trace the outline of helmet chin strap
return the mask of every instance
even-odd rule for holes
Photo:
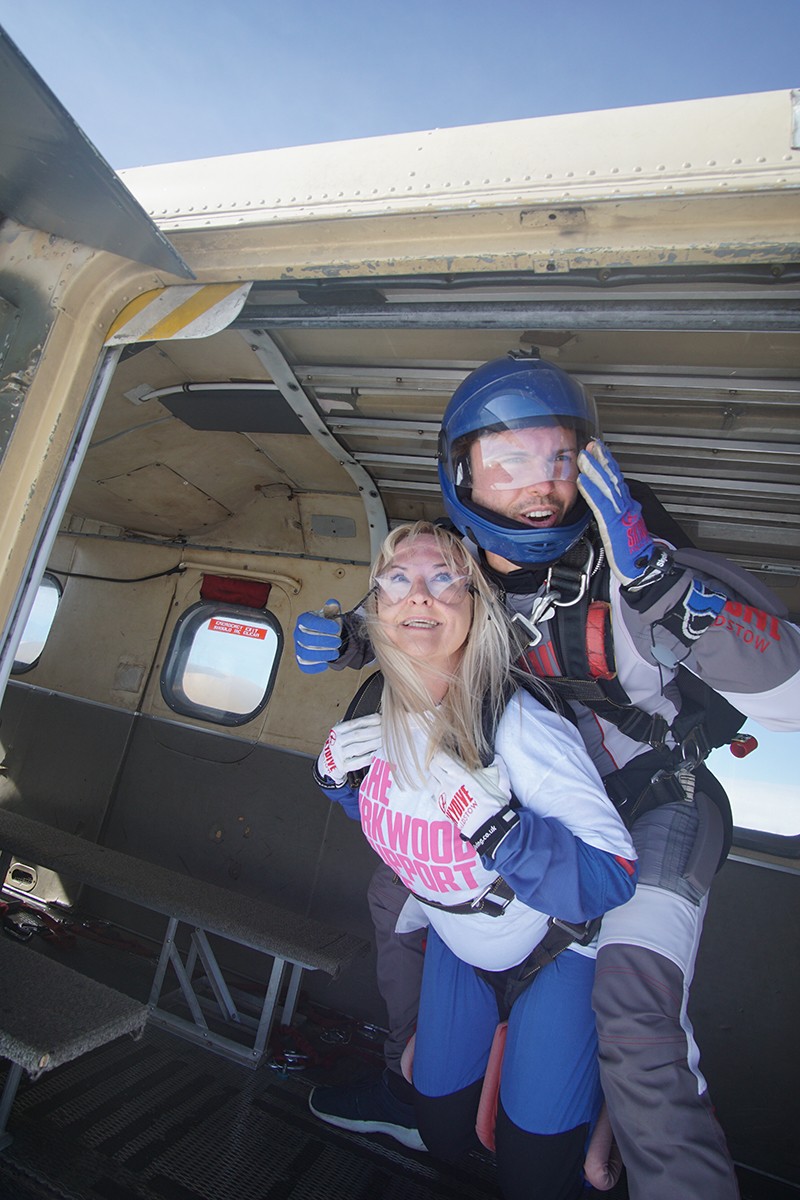
[[[517,613],[512,618],[512,622],[522,626],[529,637],[527,647],[536,647],[544,639],[539,625],[552,618],[559,607],[569,607],[578,603],[585,595],[592,577],[602,564],[604,557],[603,546],[596,550],[591,539],[584,534],[569,552],[550,566],[544,583],[532,601],[530,614]],[[581,552],[581,558],[575,563],[568,561],[577,556],[577,552]]]

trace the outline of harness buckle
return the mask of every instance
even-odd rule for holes
[[[479,895],[469,902],[469,906],[473,911],[494,917],[502,915],[514,897],[513,891],[506,897],[498,896],[495,890],[505,882],[499,877],[482,890]]]
[[[574,941],[580,945],[588,945],[594,938],[600,926],[600,919],[575,924],[556,917],[550,917],[548,924],[556,927],[571,935]]]
[[[597,556],[593,545],[587,538],[585,542],[586,554],[584,562],[575,568],[562,563],[555,563],[549,568],[544,584],[532,602],[529,616],[517,612],[512,618],[512,623],[521,623],[530,637],[528,647],[537,647],[544,638],[537,625],[554,617],[556,607],[571,607],[579,603],[587,592],[590,581],[594,573]]]
[[[679,756],[671,767],[659,769],[651,778],[651,784],[657,784],[669,779],[676,779],[681,785],[689,801],[694,797],[694,772],[705,761],[710,749],[699,728],[695,728],[684,738],[679,747]]]
[[[538,627],[539,623],[549,620],[555,615],[555,611],[558,601],[559,593],[550,589],[548,573],[548,579],[540,593],[535,596],[532,602],[530,614],[516,613],[512,618],[512,623],[518,623],[524,626],[526,631],[530,636],[527,647],[537,647],[543,639],[543,635]]]
[[[570,607],[580,602],[587,590],[594,571],[596,557],[596,552],[590,540],[586,539],[584,543],[586,548],[586,557],[583,563],[574,568],[563,563],[554,563],[548,571],[546,582],[547,589],[552,590],[556,598],[554,603],[561,607]],[[573,592],[572,598],[564,599],[565,589],[564,584],[571,585]],[[558,577],[558,587],[554,586],[554,572]]]

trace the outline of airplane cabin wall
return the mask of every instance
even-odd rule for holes
[[[49,566],[65,587],[41,661],[30,672],[12,678],[0,711],[0,728],[7,757],[0,783],[0,804],[149,861],[257,897],[369,938],[372,933],[364,895],[375,861],[356,824],[325,799],[313,781],[310,768],[332,723],[341,718],[362,677],[354,671],[305,677],[293,661],[292,630],[298,613],[321,598],[337,595],[345,605],[357,602],[366,590],[367,566],[260,555],[134,543],[103,534],[78,536],[73,518],[57,541]],[[272,694],[265,709],[246,725],[228,728],[176,714],[161,696],[160,675],[175,623],[200,598],[201,568],[134,583],[104,581],[153,575],[204,556],[209,558],[208,574],[275,574],[285,581],[274,582],[266,606],[282,627],[284,644]],[[320,973],[307,973],[306,988],[321,1002],[379,1023],[384,1019],[372,960],[356,962],[336,983]],[[98,893],[79,891],[56,877],[56,894],[145,937],[157,930],[148,914]],[[258,976],[264,965],[254,954],[227,945],[221,955],[245,974]]]

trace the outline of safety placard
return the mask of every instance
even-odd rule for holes
[[[254,639],[262,640],[266,638],[267,630],[266,628],[220,618],[212,618],[209,623],[208,628],[210,632],[221,632]]]

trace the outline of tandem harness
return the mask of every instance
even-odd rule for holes
[[[544,585],[534,599],[530,615],[518,614],[512,619],[524,636],[523,658],[563,702],[581,704],[634,740],[651,748],[603,779],[606,790],[628,828],[643,814],[666,803],[693,800],[696,773],[712,749],[730,742],[745,720],[743,715],[700,679],[680,665],[674,682],[679,713],[670,725],[661,714],[651,714],[633,704],[617,676],[610,603],[610,574],[603,551],[588,533],[548,571]],[[713,791],[727,828],[731,826],[729,807],[719,788]],[[545,623],[551,638],[541,652]]]
[[[501,971],[491,971],[477,967],[472,967],[476,974],[494,990],[497,1001],[500,1021],[506,1021],[516,999],[534,982],[540,971],[574,943],[585,947],[594,939],[600,928],[601,919],[575,924],[550,916],[546,934],[521,963]],[[493,916],[501,916],[516,894],[503,877],[499,877],[473,901],[451,906],[424,898],[406,888],[423,905],[451,913],[467,915],[480,912]]]

